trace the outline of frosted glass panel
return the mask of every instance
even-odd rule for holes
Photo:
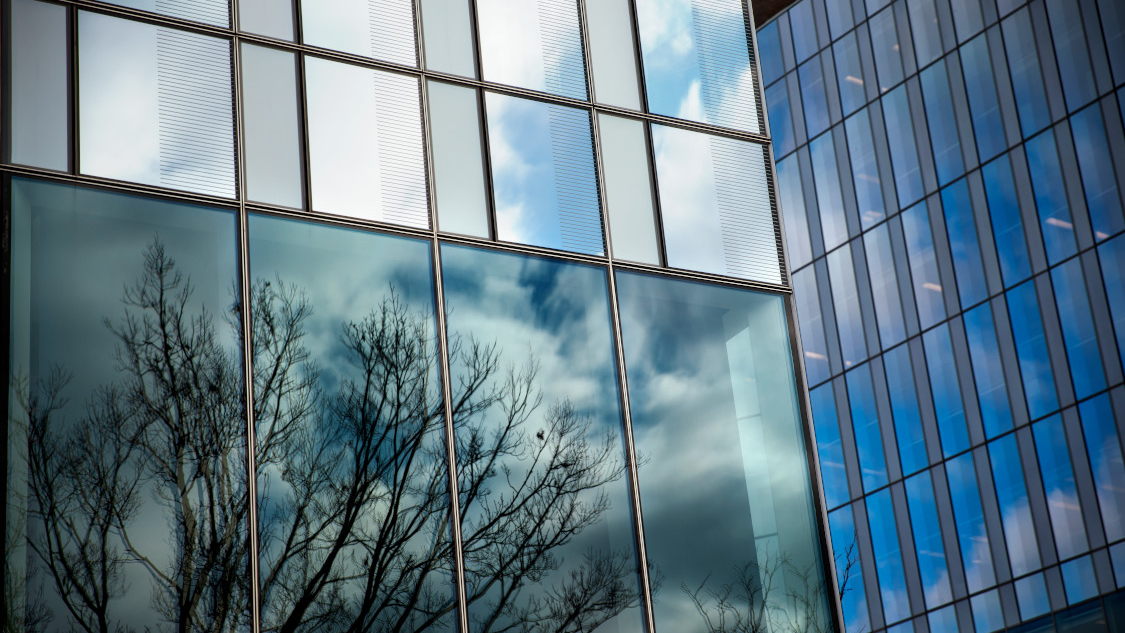
[[[247,197],[251,200],[300,208],[303,204],[303,194],[296,84],[296,60],[292,52],[243,44],[241,53],[243,90],[243,122],[244,126]]]
[[[599,114],[599,127],[609,220],[615,258],[659,265],[652,190],[644,126],[641,121],[608,115]]]
[[[293,40],[293,11],[292,0],[238,0],[239,12],[239,28],[243,31],[265,35],[291,41]]]
[[[472,88],[430,81],[428,85],[431,142],[433,155],[438,225],[441,230],[483,237],[489,237],[488,215],[477,91]]]
[[[477,74],[476,69],[472,22],[470,12],[469,0],[422,0],[421,5],[422,26],[425,49],[425,64],[427,69],[475,78]]]
[[[11,109],[7,123],[10,140],[8,158],[15,163],[66,171],[68,164],[68,147],[67,96],[68,92],[66,10],[63,6],[25,0],[13,0],[10,10],[11,22],[5,34],[9,39],[10,53]]]
[[[594,89],[596,101],[636,110],[641,110],[637,66],[631,14],[628,0],[597,0],[585,4],[590,43]]]

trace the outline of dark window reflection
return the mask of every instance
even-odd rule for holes
[[[438,379],[429,243],[266,217],[250,217],[250,259],[261,593],[263,630],[448,630],[453,621],[452,550],[447,530],[450,521],[442,407]]]
[[[214,631],[249,628],[248,517],[241,369],[235,285],[235,218],[231,213],[66,186],[14,179],[12,183],[12,284],[5,562],[6,630],[68,630],[107,631],[195,629],[203,621]]]
[[[641,630],[640,596],[622,439],[622,427],[606,278],[602,268],[445,245],[441,250],[449,335],[459,489],[470,631],[568,631],[631,632]]]
[[[661,580],[654,597],[656,624],[661,631],[703,631],[721,615],[746,623],[747,631],[817,630],[828,625],[826,587],[819,558],[804,443],[796,404],[794,376],[788,369],[789,346],[781,297],[622,272],[617,276],[634,436],[640,462],[639,476],[649,559],[655,577]]]

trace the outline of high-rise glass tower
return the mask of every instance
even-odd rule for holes
[[[818,450],[846,630],[859,631],[1125,631],[1125,544],[1125,385],[1125,227],[1121,185],[1125,178],[1125,5],[1117,0],[800,0],[760,26],[758,41]]]
[[[6,631],[336,631],[583,632],[836,631],[840,623],[802,370],[795,357],[798,337],[749,5],[739,0],[2,0],[1,162],[6,364],[4,590],[0,599]]]

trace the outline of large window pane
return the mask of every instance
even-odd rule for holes
[[[482,142],[477,89],[432,81],[428,81],[429,129],[431,140],[438,221],[438,228],[444,231],[484,237],[489,237],[488,211]]]
[[[913,45],[918,67],[924,67],[942,55],[941,34],[939,28],[937,12],[934,4],[935,0],[907,0],[906,4],[913,37],[912,43]]]
[[[5,159],[15,163],[64,171],[68,169],[68,131],[67,12],[64,6],[27,0],[13,0],[10,5],[10,22],[5,30],[9,50],[10,111],[5,122],[9,140]]]
[[[905,485],[916,554],[923,587],[923,594],[927,608],[933,608],[951,601],[952,597],[949,574],[940,527],[940,523],[930,473],[927,471],[906,480]]]
[[[801,180],[799,157],[794,155],[776,163],[776,172],[778,184],[779,204],[785,226],[790,268],[794,270],[802,267],[812,260],[812,255],[805,198]]]
[[[1089,548],[1082,516],[1081,505],[1071,464],[1067,441],[1061,418],[1057,414],[1033,425],[1033,429],[1041,476],[1047,499],[1050,517],[1059,557],[1065,559],[1085,552]]]
[[[584,110],[493,93],[485,93],[497,236],[501,240],[591,254],[602,254],[604,250],[600,207],[592,144],[590,113]]]
[[[1058,409],[1058,398],[1044,332],[1035,284],[1029,281],[1013,289],[1006,294],[1009,315],[1026,398],[1031,419],[1036,419]]]
[[[1050,122],[1045,90],[1039,63],[1038,52],[1040,45],[1034,34],[1029,9],[1025,8],[1003,22],[1002,27],[1009,68],[1022,131],[1025,138],[1030,136]]]
[[[983,425],[987,437],[994,437],[1011,428],[1013,423],[1003,368],[990,304],[984,303],[963,315]]]
[[[986,527],[972,453],[966,453],[946,462],[946,470],[949,482],[950,494],[966,579],[970,592],[976,592],[995,584],[995,576],[990,545]]]
[[[910,611],[902,560],[902,553],[897,531],[897,523],[889,489],[884,489],[867,497],[866,504],[872,543],[877,544],[874,553],[879,589],[882,599],[884,616],[888,622],[894,622],[909,617]]]
[[[837,162],[833,134],[825,134],[812,142],[809,146],[823,238],[826,250],[831,250],[847,241],[848,233],[840,181],[840,172]]]
[[[425,55],[425,65],[427,69],[459,75],[473,78],[477,77],[473,22],[471,16],[470,0],[422,0],[420,5]]]
[[[944,324],[923,334],[927,363],[943,454],[947,457],[969,448],[969,438],[962,397],[958,380],[958,371],[955,363],[948,325]]]
[[[886,215],[882,191],[880,173],[876,157],[869,114],[869,110],[865,109],[845,121],[849,153],[861,226],[866,229],[881,221]]]
[[[829,514],[829,524],[834,552],[837,578],[841,583],[844,579],[843,571],[848,571],[846,586],[842,584],[838,589],[841,594],[841,603],[846,633],[863,633],[870,630],[869,614],[865,597],[862,567],[859,563],[859,556],[857,546],[857,536],[852,507],[845,506]]]
[[[857,35],[853,32],[842,38],[833,45],[834,58],[837,75],[837,84],[839,88],[842,108],[845,116],[863,106],[866,101],[865,80],[857,43]]]
[[[1125,364],[1125,236],[1120,236],[1110,241],[1103,243],[1098,249],[1101,270],[1118,345],[1119,353],[1122,363]]]
[[[982,159],[987,159],[1004,150],[1007,145],[1003,124],[987,35],[983,35],[960,47],[961,63],[977,147]],[[980,7],[974,0],[970,0],[969,4]]]
[[[888,478],[879,419],[873,388],[870,364],[865,364],[845,374],[852,423],[864,491],[869,492],[887,484]]]
[[[808,619],[826,623],[827,612],[805,450],[798,413],[782,297],[729,288],[618,272],[618,285],[634,436],[638,453],[645,456],[639,471],[649,562],[663,574],[665,590],[655,595],[655,617],[659,630],[688,631],[704,628],[703,616],[716,618],[720,608],[711,594],[732,587],[727,604],[740,613],[769,613],[768,631],[781,631],[790,622]],[[792,595],[808,596],[809,606],[795,606]],[[702,614],[694,605],[693,597],[701,603]]]
[[[903,80],[903,65],[893,7],[883,11],[869,20],[869,25],[878,78],[879,92],[886,92]]]
[[[579,19],[577,0],[480,0],[476,3],[484,79],[577,99],[587,99],[586,73]]]
[[[1029,171],[1032,182],[1041,229],[1049,262],[1053,265],[1076,252],[1076,244],[1073,224],[1067,193],[1053,131],[1049,130],[1025,143]]]
[[[780,81],[767,89],[766,94],[767,107],[770,117],[770,129],[771,139],[776,156],[784,156],[790,153],[795,147],[795,139],[787,83],[786,81]]]
[[[984,24],[983,9],[980,3],[975,0],[950,0],[951,8],[958,41],[963,42],[982,28]]]
[[[958,129],[955,118],[955,112],[944,59],[922,71],[920,79],[925,105],[926,115],[939,186],[943,186],[965,172]]]
[[[278,218],[250,216],[249,229],[261,595],[263,629],[308,628],[331,619],[340,629],[381,630],[398,623],[405,631],[448,628],[453,620],[452,545],[449,533],[448,471],[444,447],[444,420],[438,376],[430,245],[425,241],[377,235]],[[460,404],[466,394],[463,385],[453,400]]]
[[[895,139],[889,146],[894,174],[899,206],[903,207],[919,199],[924,193],[911,113],[905,86],[901,86],[882,99],[882,103],[888,139]]]
[[[603,268],[444,245],[441,252],[451,360],[450,365],[453,401],[464,408],[453,413],[470,631],[576,628],[607,633],[627,633],[641,628],[640,594],[622,437],[622,420],[606,277]]]
[[[734,276],[771,283],[781,283],[781,272],[774,214],[767,184],[766,146],[677,128],[653,125],[652,131],[668,264],[675,267]]]
[[[157,13],[177,18],[205,23],[216,26],[225,27],[229,26],[229,0],[112,0],[111,4],[129,7]]]
[[[1020,576],[1040,567],[1039,549],[1032,517],[1022,463],[1016,436],[1010,434],[989,444],[988,448],[992,469],[992,474],[1007,547],[1009,562],[1013,575]]]
[[[806,129],[808,137],[815,137],[823,131],[828,128],[830,122],[823,71],[820,58],[818,55],[799,67],[797,73],[800,89]]]
[[[1073,259],[1051,271],[1052,278],[1060,321],[1076,397],[1081,400],[1106,387],[1106,379],[1092,313],[1086,291],[1085,280],[1080,260]]]
[[[901,216],[911,270],[911,277],[915,298],[922,327],[927,328],[943,320],[946,316],[942,295],[943,290],[936,260],[928,210],[925,201],[904,211]]]
[[[264,35],[290,41],[294,40],[293,18],[294,14],[292,0],[237,0],[238,8],[239,30]]]
[[[245,151],[247,199],[298,208],[303,206],[303,185],[295,57],[293,53],[243,43],[241,51],[243,94],[243,118]]]
[[[1123,217],[1119,187],[1116,178],[1100,105],[1095,104],[1070,117],[1070,122],[1075,145],[1075,151],[1079,163],[1092,230],[1097,241],[1103,240],[1125,228],[1125,217]]]
[[[883,348],[887,348],[903,340],[906,334],[903,319],[899,288],[891,245],[887,228],[884,224],[864,235],[864,245],[867,256],[867,262],[872,291],[873,300],[877,318],[879,335]]]
[[[815,385],[827,379],[831,373],[824,331],[824,324],[818,291],[817,275],[814,267],[808,267],[794,274],[792,278],[804,358],[805,367],[809,384]]]
[[[607,203],[614,257],[657,265],[659,262],[652,181],[649,165],[644,122],[599,113],[599,136],[601,144]]]
[[[965,308],[985,299],[988,293],[975,223],[974,212],[966,180],[962,179],[953,185],[943,190],[941,196],[944,213],[961,306]]]
[[[1125,488],[1121,485],[1125,480],[1125,468],[1119,436],[1114,424],[1114,415],[1109,395],[1103,394],[1080,404],[1081,419],[1102,518],[1107,539],[1111,542],[1125,538]]]
[[[246,446],[239,328],[236,313],[236,218],[232,212],[13,178],[11,185],[11,271],[9,377],[4,573],[8,622],[31,623],[52,614],[51,630],[115,630],[193,627],[204,620],[217,630],[248,630],[250,597]]]
[[[601,0],[585,3],[591,53],[593,79],[596,101],[636,110],[641,109],[632,15],[629,0]]]
[[[1010,162],[1009,155],[1005,155],[983,167],[981,171],[988,203],[990,218],[1004,286],[1009,286],[1031,275],[1030,259],[1022,221],[1021,213]]]
[[[314,210],[419,227],[429,227],[429,222],[418,78],[364,68],[307,56],[305,60],[306,73],[312,200]]]
[[[640,33],[648,105],[651,112],[755,133],[759,132],[760,105],[757,98],[757,83],[754,76],[746,29],[748,21],[742,0],[638,0],[636,4]]]
[[[909,347],[905,345],[889,350],[883,357],[896,433],[900,463],[904,474],[910,474],[928,466],[928,459],[920,412],[916,386]]]
[[[414,8],[412,0],[324,0],[301,2],[301,25],[304,43],[372,58],[410,66],[417,66],[414,17]]]
[[[867,356],[867,351],[864,326],[859,302],[858,291],[850,245],[828,254],[827,260],[840,345],[844,367],[848,368],[863,361]]]
[[[1078,6],[1066,0],[1045,0],[1055,54],[1059,67],[1059,73],[1068,110],[1073,111],[1079,106],[1088,102],[1096,96],[1097,90],[1088,52],[1087,35],[1083,22],[1082,12]],[[1097,37],[1096,33],[1089,36]]]
[[[847,502],[849,498],[849,491],[833,388],[832,384],[826,384],[810,391],[810,398],[819,460],[824,489],[825,502],[828,508],[834,508]]]
[[[231,198],[235,197],[234,136],[229,41],[94,13],[79,12],[79,87],[80,169],[81,173]]]

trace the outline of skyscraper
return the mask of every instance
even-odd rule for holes
[[[118,0],[3,0],[3,195],[7,344],[3,610],[6,630],[493,631],[831,631],[839,628],[802,376],[795,360],[796,330],[749,10],[744,0]]]
[[[1125,623],[1125,468],[1121,456],[1125,427],[1125,241],[1121,183],[1125,181],[1125,7],[1115,0],[800,0],[760,23],[758,41],[829,522],[847,631],[1118,631]]]

